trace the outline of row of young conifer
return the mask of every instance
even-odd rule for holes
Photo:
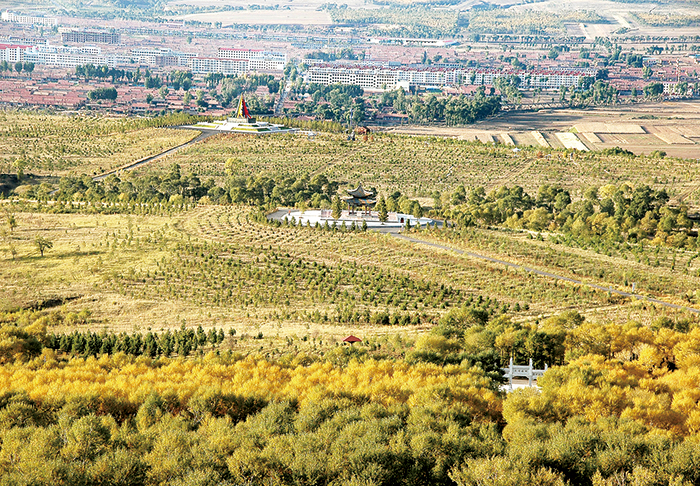
[[[179,356],[187,356],[201,348],[208,346],[218,347],[225,339],[226,335],[223,329],[212,328],[207,332],[200,325],[196,330],[189,328],[183,328],[174,331],[168,330],[161,333],[147,332],[144,336],[140,333],[94,333],[89,330],[85,331],[75,331],[63,334],[50,334],[46,336],[45,347],[76,356],[95,356],[122,353],[133,356],[144,356],[155,357],[159,356],[170,357],[175,353]],[[230,328],[229,335],[234,336],[236,331]]]

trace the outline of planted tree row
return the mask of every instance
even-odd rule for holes
[[[192,328],[156,333],[148,332],[144,335],[140,333],[128,334],[124,332],[117,334],[104,332],[100,333],[94,333],[90,331],[76,331],[66,334],[48,334],[45,339],[45,347],[74,356],[86,357],[122,353],[133,356],[147,356],[152,358],[160,356],[169,357],[175,353],[180,357],[186,357],[200,348],[209,346],[216,347],[224,341],[225,335],[223,329],[212,328],[207,332],[199,325],[195,332]],[[231,329],[228,334],[235,335],[235,330]]]

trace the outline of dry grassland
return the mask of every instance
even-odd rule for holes
[[[193,136],[192,132],[160,128],[145,128],[128,119],[84,116],[64,116],[5,111],[0,113],[0,172],[15,173],[19,163],[36,175],[52,175],[57,176],[81,174],[93,175],[160,152],[190,140]]]
[[[451,192],[460,184],[470,187],[483,186],[488,190],[502,186],[522,185],[529,194],[535,195],[542,184],[557,184],[578,193],[588,186],[626,183],[633,187],[645,184],[661,189],[691,205],[700,201],[700,163],[674,158],[608,156],[592,152],[571,156],[557,150],[543,147],[527,148],[516,154],[512,146],[487,144],[434,137],[422,138],[376,134],[368,141],[346,142],[343,136],[320,134],[310,140],[307,136],[295,135],[272,138],[252,138],[237,135],[214,137],[194,146],[189,147],[151,165],[165,171],[171,163],[179,163],[185,172],[191,170],[203,178],[212,177],[223,182],[226,160],[233,159],[236,175],[246,177],[262,174],[297,177],[322,173],[329,177],[352,185],[361,182],[368,187],[376,187],[380,192],[389,193],[399,190],[411,196],[427,197],[434,191]],[[533,132],[512,134],[514,142],[535,142]],[[552,133],[541,139],[549,145],[563,146]],[[599,135],[610,146],[621,145],[609,143],[608,135]],[[624,137],[639,137],[652,136],[631,134]],[[586,145],[593,146],[588,140],[582,140]]]
[[[272,350],[286,344],[286,338],[307,336],[309,348],[317,346],[319,341],[336,342],[349,334],[378,337],[398,334],[409,336],[426,329],[449,308],[464,305],[485,305],[497,313],[505,310],[520,320],[575,309],[595,319],[640,320],[647,323],[661,315],[674,315],[672,311],[608,296],[607,294],[464,257],[451,252],[416,245],[376,233],[330,233],[311,229],[275,228],[247,221],[248,209],[217,206],[205,206],[170,217],[122,215],[56,215],[40,213],[16,213],[19,225],[9,238],[17,250],[15,259],[6,251],[0,266],[0,300],[3,309],[34,305],[55,298],[70,299],[62,306],[68,313],[88,309],[93,315],[84,326],[94,330],[139,331],[173,329],[184,325],[236,329],[245,349]],[[523,235],[508,236],[489,234],[468,239],[478,250],[527,265],[619,288],[619,273],[638,280],[640,286],[667,283],[666,291],[649,292],[673,300],[673,294],[694,296],[697,277],[677,275],[669,270],[670,253],[659,267],[629,261],[629,256],[602,256],[592,251],[524,239]],[[424,322],[397,326],[333,320],[336,313],[348,306],[357,310],[402,315],[414,314],[427,316]],[[53,240],[54,247],[41,258],[32,242],[38,234]],[[268,340],[244,340],[262,333]],[[616,271],[593,273],[598,267]]]

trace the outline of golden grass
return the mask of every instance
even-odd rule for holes
[[[402,135],[374,134],[370,140],[346,141],[343,135],[319,134],[312,139],[302,135],[290,135],[270,137],[251,137],[243,135],[223,135],[186,148],[149,166],[148,170],[155,168],[165,169],[173,163],[178,163],[184,172],[192,171],[201,177],[212,177],[220,182],[226,177],[225,164],[228,159],[235,159],[235,175],[245,177],[253,176],[263,172],[270,175],[298,177],[323,173],[330,179],[353,184],[361,182],[367,187],[375,187],[386,195],[398,190],[410,196],[430,196],[434,191],[451,192],[460,184],[470,187],[484,186],[488,190],[502,186],[520,185],[533,197],[542,184],[557,184],[577,194],[582,188],[626,183],[633,187],[646,184],[658,189],[665,189],[671,197],[682,197],[688,205],[700,201],[700,166],[677,158],[628,157],[604,155],[593,152],[571,156],[561,150],[524,147],[516,156],[512,151],[512,147],[433,137],[414,137]]]
[[[455,304],[489,298],[507,306],[516,319],[526,320],[575,308],[594,319],[637,320],[648,322],[662,315],[678,315],[675,311],[615,298],[610,299],[607,294],[510,269],[443,250],[421,246],[376,233],[332,233],[303,228],[275,228],[247,221],[249,209],[223,206],[200,206],[194,210],[170,216],[16,213],[19,225],[0,245],[5,251],[0,260],[0,310],[30,306],[52,298],[76,297],[63,305],[66,311],[92,310],[92,318],[87,328],[131,332],[195,326],[237,329],[234,349],[274,352],[289,347],[289,337],[299,349],[313,350],[317,340],[335,344],[349,334],[368,336],[410,335],[425,330],[429,324],[396,327],[377,325],[310,321],[309,313],[316,311],[332,316],[346,300],[335,302],[329,293],[347,291],[358,308],[439,316]],[[279,303],[255,300],[256,293],[290,295],[290,287],[254,277],[237,291],[250,293],[251,299],[243,305],[235,298],[222,302],[214,299],[206,275],[152,278],[159,269],[183,270],[187,261],[201,260],[200,254],[213,263],[197,267],[214,275],[226,275],[222,262],[232,253],[248,270],[266,270],[270,258],[292,259],[309,265],[324,264],[332,271],[354,265],[358,272],[403,276],[410,281],[453,287],[459,294],[448,299],[446,309],[409,295],[403,304],[387,304],[381,299],[371,303],[358,298],[362,288],[341,285],[323,292],[306,297]],[[560,269],[545,261],[533,260],[531,251],[513,255],[512,260],[558,273]],[[610,260],[611,265],[625,262],[600,256],[590,250],[574,249],[569,256],[581,262]],[[41,258],[33,242],[38,234],[53,240],[54,247]],[[519,241],[540,251],[545,242]],[[261,332],[266,340],[239,339],[240,335],[256,336]],[[7,249],[11,241],[18,253],[14,261]],[[484,245],[479,249],[495,256],[504,256]],[[606,280],[590,278],[599,284]]]

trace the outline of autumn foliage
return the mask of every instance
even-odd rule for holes
[[[633,322],[622,324],[589,322],[573,311],[532,323],[515,323],[506,315],[494,316],[483,310],[467,307],[449,311],[431,331],[416,340],[403,359],[375,359],[365,348],[336,347],[322,356],[287,354],[276,360],[250,355],[246,356],[219,348],[199,358],[132,356],[116,349],[97,353],[44,347],[63,338],[45,331],[58,320],[57,313],[25,312],[3,315],[0,378],[0,475],[5,484],[528,484],[696,484],[700,477],[694,465],[700,458],[696,443],[700,429],[700,330],[693,321],[661,319],[648,326]],[[499,368],[511,356],[553,363],[536,388],[502,392]],[[213,346],[220,345],[218,332],[180,332]],[[134,342],[138,336],[122,334],[116,342]]]

